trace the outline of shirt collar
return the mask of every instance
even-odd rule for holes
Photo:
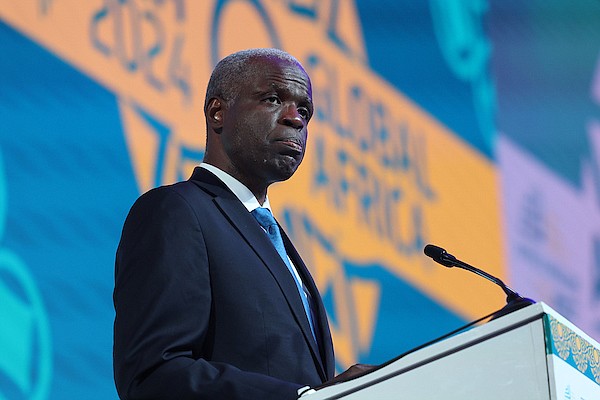
[[[220,179],[234,194],[243,204],[248,211],[250,212],[259,207],[263,207],[269,209],[271,212],[271,209],[268,197],[267,196],[262,206],[260,204],[252,192],[243,184],[235,178],[218,168],[208,163],[203,162],[198,166],[205,169],[212,173]]]

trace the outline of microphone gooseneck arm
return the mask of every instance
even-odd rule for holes
[[[492,282],[501,287],[504,292],[507,296],[507,307],[509,308],[508,312],[536,303],[532,299],[524,298],[510,288],[500,279],[482,270],[468,264],[447,253],[445,249],[431,244],[427,244],[424,249],[424,253],[440,264],[449,268],[456,267],[472,272]]]

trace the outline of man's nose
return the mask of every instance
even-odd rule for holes
[[[298,111],[298,109],[295,105],[291,104],[286,106],[285,106],[282,112],[281,118],[281,122],[285,125],[293,127],[297,129],[301,129],[306,125],[304,120]]]

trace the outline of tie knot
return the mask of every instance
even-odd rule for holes
[[[269,227],[277,224],[272,214],[269,209],[262,207],[258,207],[251,212],[254,217],[264,229],[270,230]]]

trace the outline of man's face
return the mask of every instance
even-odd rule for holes
[[[285,180],[292,176],[303,159],[308,134],[307,125],[313,113],[311,85],[309,78],[299,66],[290,62],[272,58],[261,58],[252,61],[255,72],[240,88],[238,97],[226,109],[224,113],[223,128],[221,134],[224,151],[228,155],[231,166],[229,173],[249,187],[257,185],[268,185],[274,182]]]

